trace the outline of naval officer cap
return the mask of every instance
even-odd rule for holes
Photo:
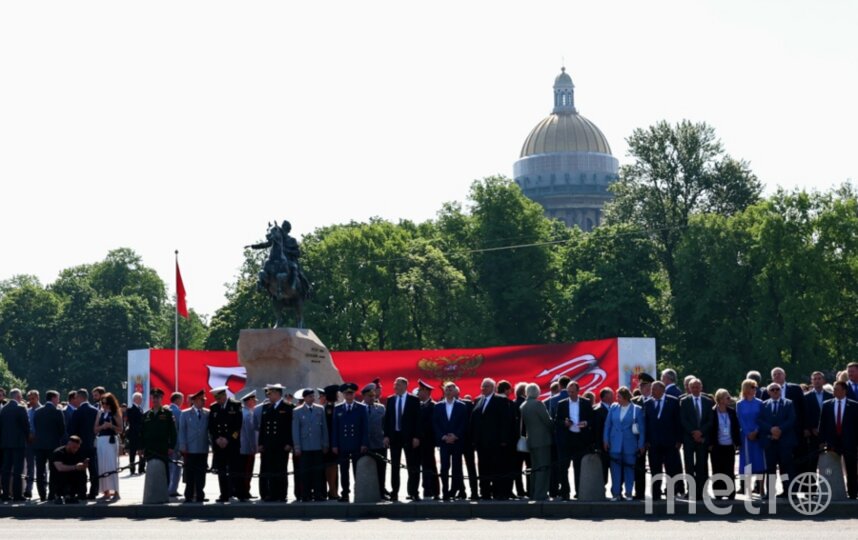
[[[164,390],[158,387],[153,387],[150,391],[150,396],[155,397],[163,397],[164,395]]]
[[[251,399],[255,399],[256,397],[256,392],[257,391],[253,390],[241,398],[242,402],[245,402]]]
[[[200,390],[193,394],[189,396],[189,400],[193,400],[198,398],[205,397],[205,391],[204,389],[200,389]]]
[[[228,388],[228,386],[221,386],[210,389],[211,394],[216,397],[227,392]]]
[[[434,387],[428,384],[421,379],[418,379],[418,388],[422,388],[430,391],[434,390]]]
[[[357,391],[359,386],[355,383],[345,383],[339,387],[339,391],[343,393],[352,392],[352,393]]]
[[[366,394],[375,390],[377,387],[375,383],[367,383],[369,384],[365,385],[361,391],[361,394],[365,395]]]
[[[280,393],[281,395],[284,393],[285,389],[281,384],[277,383],[278,384],[269,384],[265,387],[269,392],[272,391]]]

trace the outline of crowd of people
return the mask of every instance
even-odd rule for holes
[[[398,378],[386,399],[379,379],[361,387],[354,383],[290,391],[279,384],[267,385],[264,398],[253,391],[234,400],[225,386],[207,392],[201,390],[187,397],[177,392],[164,404],[165,391],[153,387],[145,412],[141,393],[135,393],[128,408],[103,388],[83,389],[69,392],[63,404],[57,391],[46,391],[44,405],[37,390],[0,390],[0,498],[17,503],[32,498],[34,483],[40,500],[63,504],[98,498],[119,499],[119,454],[128,452],[130,475],[143,474],[151,460],[164,461],[169,496],[191,503],[204,503],[207,474],[218,475],[218,502],[247,501],[257,497],[266,502],[287,502],[291,475],[294,500],[350,502],[358,460],[366,455],[376,463],[376,480],[383,500],[399,501],[403,468],[406,472],[405,496],[410,500],[433,499],[507,500],[516,498],[574,500],[581,491],[583,475],[617,500],[644,499],[649,470],[651,497],[682,496],[699,500],[710,486],[716,496],[731,499],[739,493],[766,495],[775,485],[764,478],[780,478],[783,495],[796,474],[816,470],[820,452],[829,450],[842,456],[848,498],[858,498],[858,363],[851,363],[828,385],[822,372],[812,373],[809,386],[787,382],[784,369],[772,369],[770,383],[763,385],[759,372],[749,372],[736,399],[725,388],[708,395],[699,379],[690,374],[680,382],[674,369],[665,369],[658,380],[646,373],[639,374],[634,392],[626,387],[581,393],[577,382],[560,376],[545,395],[537,384],[483,379],[479,397],[462,396],[455,382],[444,383],[442,400],[432,400],[433,387],[421,380],[410,393],[408,379]],[[597,480],[581,473],[587,454],[598,455]],[[684,480],[666,485],[660,475]]]

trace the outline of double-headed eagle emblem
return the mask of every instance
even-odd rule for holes
[[[430,358],[424,358],[418,361],[417,365],[420,370],[435,379],[439,380],[443,383],[452,382],[464,377],[473,376],[479,366],[483,363],[484,359],[483,355],[479,354],[475,355],[455,355]]]

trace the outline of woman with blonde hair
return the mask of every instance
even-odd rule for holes
[[[119,435],[123,430],[123,421],[118,401],[112,393],[105,393],[100,398],[101,407],[95,421],[94,430],[96,437],[96,448],[98,464],[98,470],[100,474],[115,471],[119,468]],[[105,501],[112,496],[113,501],[119,499],[119,490],[118,473],[114,472],[108,476],[99,478],[99,491],[103,492]]]
[[[742,399],[738,401],[736,408],[740,431],[740,456],[739,473],[744,482],[750,482],[752,475],[765,474],[766,470],[765,452],[760,444],[759,433],[759,419],[764,403],[756,397],[757,389],[757,382],[751,379],[745,379],[741,386]]]

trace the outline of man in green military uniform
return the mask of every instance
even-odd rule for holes
[[[152,408],[143,415],[143,422],[140,453],[145,461],[156,459],[164,461],[167,466],[173,457],[177,441],[176,424],[172,413],[169,408],[162,406],[164,391],[159,388],[153,388],[150,392]],[[169,482],[169,467],[164,468],[168,471],[165,481]]]
[[[210,406],[209,422],[208,426],[212,444],[213,468],[217,470],[220,492],[217,502],[228,502],[233,495],[237,496],[243,492],[243,470],[240,452],[240,436],[243,418],[241,403],[227,396],[228,386],[222,386],[210,390],[216,401]]]

